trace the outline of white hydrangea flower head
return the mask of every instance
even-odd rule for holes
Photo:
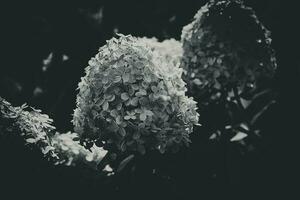
[[[181,61],[181,58],[183,53],[182,46],[181,42],[174,39],[173,38],[164,40],[161,42],[159,42],[157,38],[153,37],[153,38],[142,37],[144,38],[140,38],[144,43],[150,47],[152,51],[156,51],[164,57],[167,61],[172,62],[175,66],[179,66]]]
[[[181,66],[185,71],[184,76],[189,88],[192,90],[207,88],[212,88],[217,89],[229,87],[233,85],[237,86],[241,88],[250,87],[257,88],[263,82],[272,78],[276,67],[276,61],[273,49],[271,47],[270,33],[257,18],[254,12],[251,8],[247,7],[239,0],[228,0],[224,1],[216,0],[212,0],[200,9],[194,17],[193,21],[183,28],[181,38],[183,45],[183,54]]]
[[[186,90],[185,84],[181,77],[183,71],[172,62],[166,60],[166,57],[151,49],[144,39],[140,39],[130,36],[126,36],[119,34],[119,38],[113,38],[107,42],[107,44],[99,49],[99,53],[89,61],[89,65],[86,69],[86,74],[79,84],[79,93],[77,97],[77,107],[74,112],[73,122],[75,129],[85,141],[102,141],[106,149],[113,149],[120,152],[138,152],[143,154],[148,150],[158,150],[163,153],[167,150],[176,150],[183,144],[187,145],[190,142],[189,135],[192,131],[194,125],[198,124],[198,116],[196,103],[192,98],[188,98],[185,94]]]

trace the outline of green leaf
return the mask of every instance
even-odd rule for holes
[[[247,134],[242,132],[238,132],[234,137],[229,140],[232,142],[239,141],[243,139],[248,136]]]
[[[134,155],[132,154],[130,155],[123,160],[121,162],[117,169],[117,172],[121,172],[128,164],[134,157]]]

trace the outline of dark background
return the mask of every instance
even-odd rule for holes
[[[7,187],[2,187],[2,191],[17,191],[26,196],[38,196],[44,192],[50,195],[84,196],[113,199],[116,197],[144,199],[150,198],[179,199],[190,199],[194,196],[198,199],[216,199],[228,197],[246,199],[251,197],[260,198],[282,197],[286,199],[297,192],[299,185],[298,173],[299,169],[299,126],[300,81],[298,33],[299,18],[296,1],[272,0],[245,0],[246,4],[253,8],[264,25],[272,32],[273,46],[276,52],[278,64],[274,87],[278,94],[277,104],[269,115],[264,148],[257,153],[242,157],[236,154],[232,148],[228,153],[232,162],[227,165],[215,166],[220,164],[222,156],[217,150],[211,151],[206,145],[196,141],[189,155],[179,163],[174,181],[144,176],[135,183],[128,184],[128,178],[117,180],[120,184],[116,187],[115,180],[105,181],[91,172],[85,172],[81,169],[69,169],[53,168],[23,149],[19,150],[13,149],[11,143],[1,146],[1,176],[8,175],[0,182]],[[71,119],[75,104],[77,83],[83,75],[88,60],[97,53],[98,48],[114,35],[115,31],[136,36],[156,37],[161,40],[172,37],[180,40],[181,28],[190,22],[195,13],[207,1],[201,0],[186,0],[182,1],[162,0],[119,0],[51,1],[11,1],[7,3],[2,2],[3,15],[1,48],[3,48],[0,64],[0,95],[16,106],[26,102],[30,105],[41,109],[53,119],[58,130],[62,132],[72,130]],[[47,58],[52,51],[53,59],[47,70],[43,71],[43,60]],[[212,168],[222,169],[228,175],[214,178]],[[200,144],[204,148],[195,148]],[[64,55],[69,58],[63,61]],[[6,192],[12,195],[16,192]]]

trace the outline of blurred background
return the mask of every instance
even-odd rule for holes
[[[72,129],[71,121],[77,93],[76,88],[89,59],[97,53],[98,48],[117,33],[130,34],[137,36],[155,37],[161,40],[169,38],[180,39],[182,27],[189,23],[199,8],[206,3],[206,0],[186,0],[182,1],[164,0],[86,0],[82,1],[62,0],[42,1],[10,1],[1,5],[3,10],[2,37],[1,47],[3,48],[0,69],[0,96],[11,102],[15,106],[27,103],[32,106],[41,109],[53,119],[58,131],[64,132]],[[215,199],[222,197],[239,197],[243,199],[250,197],[270,197],[278,194],[289,195],[297,188],[299,166],[295,163],[299,158],[299,130],[298,125],[300,121],[299,112],[300,75],[298,49],[298,36],[297,31],[299,15],[295,2],[279,0],[245,0],[245,3],[254,9],[258,17],[271,32],[273,41],[272,45],[276,52],[278,64],[274,87],[279,93],[277,105],[269,115],[267,132],[263,150],[258,153],[242,157],[237,155],[234,149],[228,150],[232,162],[226,166],[217,166],[224,155],[206,148],[192,148],[193,153],[186,160],[181,162],[182,173],[177,176],[177,180],[149,180],[145,177],[138,183],[145,183],[144,187],[131,184],[122,190],[110,182],[104,183],[96,178],[81,178],[82,170],[75,169],[58,171],[36,161],[28,159],[10,149],[10,144],[1,147],[1,158],[6,168],[2,166],[1,173],[6,174],[5,170],[10,170],[10,175],[6,180],[13,181],[8,188],[20,189],[30,181],[43,182],[49,179],[49,183],[41,186],[35,190],[45,191],[41,188],[55,186],[56,190],[48,190],[52,193],[62,191],[71,195],[77,193],[71,189],[77,188],[83,193],[94,196],[121,197],[128,197],[146,199],[156,197],[153,193],[161,193],[161,198],[190,199],[194,196],[198,198]],[[212,169],[226,170],[227,177],[216,177]],[[37,171],[40,176],[30,180]],[[126,178],[118,182],[128,183]],[[20,183],[16,187],[14,181]],[[4,180],[0,184],[7,184]]]

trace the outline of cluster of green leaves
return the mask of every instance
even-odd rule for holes
[[[1,98],[0,99],[0,134],[3,135],[9,135],[8,134],[24,138],[25,144],[41,152],[44,157],[55,164],[59,164],[69,166],[84,163],[91,167],[95,168],[105,155],[107,151],[97,147],[93,147],[91,152],[89,151],[79,144],[79,142],[74,140],[78,139],[78,135],[74,133],[59,133],[55,131],[55,127],[51,125],[53,121],[46,114],[42,114],[41,111],[25,105],[18,107],[14,107],[8,102]]]
[[[89,61],[89,65],[86,69],[86,75],[79,84],[79,93],[77,97],[77,107],[74,113],[73,123],[75,127],[75,131],[79,133],[83,139],[89,142],[95,142],[112,151],[125,152],[138,152],[143,154],[148,150],[158,150],[162,153],[168,150],[175,151],[183,144],[188,145],[190,141],[189,135],[192,131],[194,125],[198,124],[198,116],[196,103],[192,98],[188,98],[185,94],[186,90],[185,85],[181,77],[182,73],[182,69],[174,65],[173,59],[167,59],[157,51],[153,50],[144,40],[129,36],[119,35],[119,38],[113,38],[107,42],[106,46],[101,47],[98,54]]]

